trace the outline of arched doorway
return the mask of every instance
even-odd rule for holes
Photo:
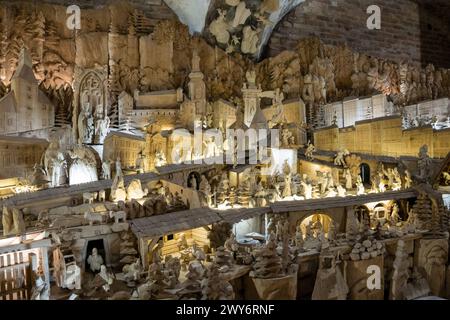
[[[364,163],[363,162],[360,166],[360,175],[364,184],[369,185],[371,184],[371,178],[370,167],[368,164]]]
[[[304,235],[306,234],[307,227],[311,222],[312,224],[312,229],[313,233],[317,236],[317,234],[321,231],[322,231],[327,235],[330,229],[330,227],[332,223],[332,219],[329,215],[322,213],[315,213],[313,214],[308,216],[301,220],[300,225],[301,230]]]
[[[370,217],[370,213],[369,209],[365,206],[358,206],[354,208],[355,216],[358,219],[359,223],[365,223],[367,227],[370,227],[370,221],[371,221]]]
[[[382,203],[378,203],[374,208],[371,215],[371,226],[374,227],[375,227],[377,223],[380,223],[382,225],[384,225],[386,221],[386,207]]]
[[[192,172],[188,175],[187,182],[187,186],[188,188],[192,188],[196,190],[199,190],[200,180],[201,182],[201,177],[199,173],[197,172]]]

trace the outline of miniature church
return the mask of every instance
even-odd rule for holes
[[[439,4],[412,7],[409,0],[396,1],[397,15],[387,1],[380,1],[382,29],[368,27],[364,4],[347,2],[263,0],[207,1],[205,6],[194,0],[183,6],[171,0],[85,2],[47,1],[0,1],[0,300],[438,300],[450,298],[449,238],[450,228],[450,75],[449,44],[434,39],[422,21],[433,21],[433,34],[448,35],[448,19]],[[414,27],[407,38],[392,26],[399,24]],[[335,20],[336,5],[343,16]],[[311,22],[328,20],[323,26]],[[67,7],[76,9],[71,17]]]

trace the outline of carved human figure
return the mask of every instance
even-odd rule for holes
[[[217,42],[223,44],[227,44],[229,40],[230,36],[230,34],[227,30],[228,26],[227,22],[225,20],[226,11],[221,9],[218,9],[217,11],[219,15],[209,26],[209,30],[214,37],[215,37]]]
[[[99,144],[103,144],[106,137],[108,133],[108,131],[110,124],[110,119],[107,115],[102,119],[97,119],[96,121],[95,134],[95,142]]]
[[[395,226],[400,220],[401,219],[399,215],[399,208],[397,204],[394,204],[392,208],[391,216],[390,217],[390,221],[393,226]]]
[[[211,187],[205,175],[202,175],[201,180],[199,186],[199,191],[202,193],[205,198],[206,202],[207,205],[210,206],[212,205],[212,198]]]
[[[94,136],[94,119],[90,112],[86,114],[85,119],[85,128],[83,142],[88,144],[91,143],[92,143]]]
[[[190,181],[190,185],[192,189],[196,190],[198,189],[197,180],[195,176],[193,175],[191,175],[190,179],[189,183]]]
[[[24,233],[26,230],[25,221],[24,223],[23,213],[21,209],[14,207],[12,209],[12,215],[14,228],[14,232],[16,235],[20,235]]]
[[[404,184],[404,188],[407,189],[411,188],[412,184],[412,182],[411,173],[407,170],[406,169],[405,174],[404,180],[405,180]]]
[[[281,133],[282,135],[282,145],[286,147],[290,146],[292,141],[293,135],[289,129],[285,128],[284,128]]]
[[[41,275],[38,275],[36,278],[35,283],[32,289],[30,300],[49,300],[50,296],[50,291],[47,284],[43,279]]]
[[[383,171],[379,171],[378,174],[378,189],[380,193],[382,193],[386,191],[386,182],[385,180]]]
[[[338,196],[341,197],[346,197],[346,194],[347,190],[340,184],[338,184],[337,188]]]
[[[137,173],[141,174],[145,173],[145,157],[142,152],[140,152],[136,160],[136,165]]]
[[[33,168],[33,178],[32,183],[34,186],[39,187],[43,185],[46,185],[48,181],[47,179],[47,175],[44,169],[41,165],[37,164],[35,164]]]
[[[99,269],[100,271],[98,274],[98,276],[102,278],[105,282],[105,284],[101,287],[107,292],[109,292],[110,288],[114,281],[114,279],[111,274],[107,271],[106,266],[102,264]]]
[[[11,211],[5,206],[3,206],[2,211],[2,220],[3,232],[3,236],[7,236],[11,234],[13,230],[13,217]]]
[[[305,153],[306,158],[309,160],[313,160],[314,158],[313,154],[315,151],[316,150],[314,145],[309,141],[308,142],[307,147]]]
[[[166,157],[163,151],[157,151],[155,157],[155,167],[160,167],[166,165],[167,163]]]
[[[284,94],[278,87],[274,92],[273,96],[272,103],[275,107],[275,112],[272,117],[271,121],[273,125],[278,124],[284,122],[284,115],[283,106]]]
[[[87,129],[87,118],[90,111],[89,112],[90,107],[88,103],[81,105],[81,110],[78,116],[77,123],[78,126],[79,144],[84,143]]]
[[[304,181],[301,182],[302,185],[304,198],[307,200],[312,198],[313,187],[312,184]]]
[[[211,137],[207,140],[209,141],[204,141],[204,147],[205,145],[204,154],[204,158],[212,158],[216,156],[218,151],[217,145],[216,145],[214,137]]]
[[[57,152],[57,154],[51,160],[51,182],[53,187],[57,187],[60,186],[61,180],[61,173],[66,171],[67,170],[65,157],[64,157],[63,153],[59,152]]]
[[[276,227],[276,240],[278,241],[282,241],[283,237],[284,224],[284,220],[283,219],[279,219],[277,222]]]
[[[392,168],[388,168],[388,170],[385,170],[383,167],[383,172],[386,177],[388,178],[387,183],[389,189],[392,189],[394,181],[394,177],[393,170]]]
[[[297,249],[302,250],[303,248],[304,241],[303,236],[302,230],[300,225],[297,225],[296,229],[295,238],[295,245]]]
[[[400,174],[397,168],[394,168],[393,171],[393,182],[392,189],[393,191],[397,191],[401,190],[402,186],[402,182]]]
[[[334,164],[338,166],[348,167],[347,166],[345,160],[345,156],[351,155],[349,151],[345,149],[346,150],[339,151],[336,156],[334,160]]]
[[[292,183],[292,171],[290,166],[287,160],[285,160],[283,166],[283,171],[285,180],[284,183],[284,187],[282,195],[283,198],[290,197],[292,196],[292,191],[291,187]]]
[[[311,106],[314,102],[314,90],[312,80],[312,78],[310,74],[307,74],[304,78],[304,84],[302,93],[302,97],[305,102],[305,103],[307,106]]]
[[[236,237],[234,233],[233,232],[229,235],[231,236],[225,241],[224,246],[225,249],[233,253],[235,253],[238,251],[239,247],[239,245],[236,239]]]
[[[329,178],[327,173],[324,173],[320,171],[317,171],[318,183],[320,186],[320,194],[323,195],[325,194],[328,188],[328,186]]]
[[[188,244],[187,242],[185,233],[181,233],[177,242],[177,246],[179,251],[182,251],[187,249],[188,248]]]
[[[116,176],[122,177],[123,176],[121,160],[120,157],[117,157],[115,164],[115,172]]]
[[[241,49],[242,53],[247,54],[255,54],[257,51],[257,45],[259,41],[258,34],[259,34],[261,30],[260,29],[254,30],[251,26],[247,25],[242,29],[243,36],[241,44]]]
[[[230,186],[227,172],[223,172],[221,176],[220,186],[220,190],[223,192],[228,192],[230,188]]]
[[[107,159],[102,162],[102,178],[106,180],[111,179],[111,161]]]
[[[358,175],[356,184],[357,190],[357,195],[364,195],[365,193],[365,191],[364,184],[363,184],[361,176],[359,176]]]
[[[345,180],[346,182],[345,187],[347,190],[351,190],[353,188],[352,177],[350,169],[346,169],[344,172]]]
[[[428,147],[427,145],[423,145],[420,149],[418,155],[419,159],[417,163],[418,173],[418,178],[423,181],[428,181],[431,175],[432,161],[428,154]]]
[[[103,264],[103,260],[102,256],[98,254],[98,252],[97,248],[93,248],[92,251],[91,255],[89,255],[87,262],[88,262],[90,269],[92,272],[96,272],[100,271],[101,267]]]

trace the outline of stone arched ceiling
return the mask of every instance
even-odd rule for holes
[[[164,0],[168,7],[172,9],[181,21],[189,27],[191,33],[201,33],[207,38],[210,43],[215,44],[224,49],[229,53],[238,52],[257,60],[259,59],[275,27],[282,18],[293,9],[306,0]]]
[[[207,14],[211,4],[212,0],[164,0],[168,7],[170,7],[177,15],[180,21],[181,22],[189,27],[191,34],[197,33],[201,33],[204,28]]]

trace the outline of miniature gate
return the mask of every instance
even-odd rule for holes
[[[37,265],[37,256],[33,253],[20,251],[18,252],[12,252],[0,255],[0,300],[29,300],[31,295],[32,283],[32,265]]]

